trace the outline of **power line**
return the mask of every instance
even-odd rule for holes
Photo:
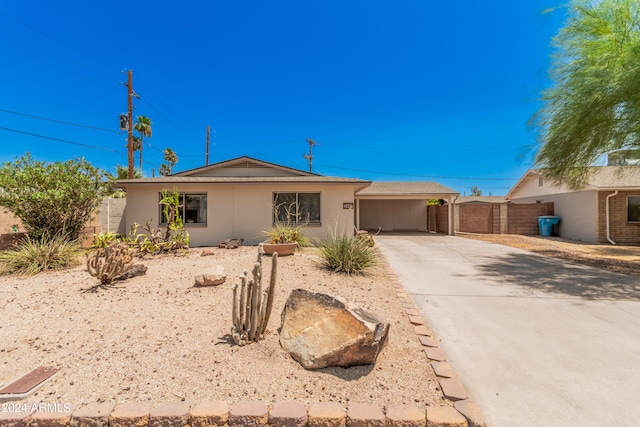
[[[115,150],[110,149],[102,147],[92,146],[87,144],[79,143],[62,139],[47,136],[43,135],[35,134],[10,128],[0,127],[0,130],[4,130],[7,131],[26,135],[50,140],[60,142],[66,143],[74,145],[82,146],[93,149],[106,151],[116,153],[114,154],[122,155],[122,153]]]
[[[22,116],[36,119],[58,123],[62,124],[91,129],[109,132],[112,132],[118,135],[122,133],[111,129],[102,128],[88,125],[80,124],[69,122],[37,116],[13,111],[4,109],[0,109],[0,112],[3,112]]]
[[[146,87],[149,93],[168,111],[183,122],[191,127],[195,127],[194,125],[190,123],[175,112],[169,107],[164,103],[163,103],[161,99],[157,97],[152,93],[150,88],[144,81],[140,76],[139,74],[134,71],[134,73],[143,86]]]
[[[45,33],[21,20],[14,17],[3,11],[0,11],[0,13],[6,16],[40,34],[54,41],[91,59],[97,62],[114,70],[120,71],[116,67],[104,61],[77,48],[50,35]]]
[[[352,171],[370,173],[390,175],[405,176],[419,177],[423,178],[444,179],[476,180],[499,181],[516,181],[520,178],[497,178],[475,177],[462,177],[440,176],[435,176],[415,174],[409,174],[389,172],[366,170],[350,168],[338,167],[326,165],[316,165],[318,166],[335,169],[347,170]]]
[[[197,139],[197,137],[193,134],[189,133],[189,131],[183,128],[178,125],[165,115],[147,100],[145,97],[141,96],[140,99],[143,101],[159,115],[164,118],[167,122],[186,136],[190,138]]]

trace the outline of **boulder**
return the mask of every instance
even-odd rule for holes
[[[195,277],[195,286],[215,286],[223,284],[226,280],[226,275],[222,266],[218,266],[205,270]]]
[[[375,315],[337,297],[325,294],[312,292],[302,289],[296,289],[290,294],[282,313],[282,326],[280,332],[280,344],[288,353],[306,369],[317,369],[333,366],[345,367],[374,364],[387,339],[389,324],[383,322]]]

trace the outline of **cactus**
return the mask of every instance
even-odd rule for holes
[[[113,279],[126,273],[134,262],[128,245],[117,241],[111,241],[103,248],[97,248],[94,252],[87,255],[87,269],[90,275],[96,277],[100,280],[101,284],[106,285],[111,283]]]
[[[252,272],[252,279],[248,278],[247,270],[240,276],[241,282],[240,291],[235,283],[232,288],[233,292],[232,325],[231,332],[234,342],[238,345],[244,345],[251,342],[256,342],[263,338],[271,312],[273,303],[277,266],[277,253],[272,254],[272,266],[269,287],[264,289],[262,282],[262,263],[264,251],[261,243],[258,249],[258,257]]]

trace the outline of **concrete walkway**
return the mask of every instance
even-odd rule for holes
[[[440,347],[469,393],[481,408],[489,426],[636,426],[640,419],[640,279],[609,273],[508,247],[459,237],[423,234],[376,235],[377,244],[434,333],[441,340]]]

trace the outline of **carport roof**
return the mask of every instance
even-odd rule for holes
[[[424,196],[429,198],[433,197],[452,196],[459,195],[459,193],[447,187],[436,182],[424,181],[411,182],[389,181],[374,182],[367,187],[357,192],[355,197],[364,196]]]

